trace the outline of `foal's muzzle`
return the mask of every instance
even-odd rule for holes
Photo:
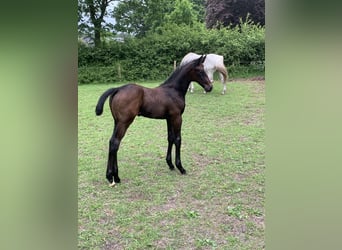
[[[206,85],[204,89],[205,89],[206,92],[211,92],[213,87],[213,86],[211,83],[210,85]]]

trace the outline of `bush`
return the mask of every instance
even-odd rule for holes
[[[194,52],[199,54],[214,53],[219,54],[224,56],[226,66],[235,68],[241,65],[262,64],[264,60],[265,42],[264,43],[265,29],[252,23],[248,20],[239,27],[207,30],[203,24],[197,23],[191,26],[169,24],[168,23],[142,38],[129,38],[122,42],[115,41],[101,48],[97,48],[84,46],[79,46],[78,52],[79,80],[79,84],[98,82],[104,83],[120,81],[153,80],[164,80],[170,75],[173,70],[173,64],[175,60],[179,63],[182,58],[189,52]]]

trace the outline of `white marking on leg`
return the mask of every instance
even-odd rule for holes
[[[109,183],[109,187],[113,187],[117,184],[113,181],[110,185]]]

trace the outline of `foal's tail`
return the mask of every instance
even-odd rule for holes
[[[97,116],[101,115],[103,112],[103,107],[106,100],[110,95],[115,95],[119,89],[120,88],[111,88],[104,92],[100,97],[96,106],[95,112]]]

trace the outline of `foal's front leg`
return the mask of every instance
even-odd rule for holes
[[[177,132],[175,135],[175,139],[176,155],[176,165],[179,170],[182,174],[186,174],[186,170],[182,167],[181,158],[181,154],[180,150],[181,146],[181,138],[180,129],[178,134]]]

